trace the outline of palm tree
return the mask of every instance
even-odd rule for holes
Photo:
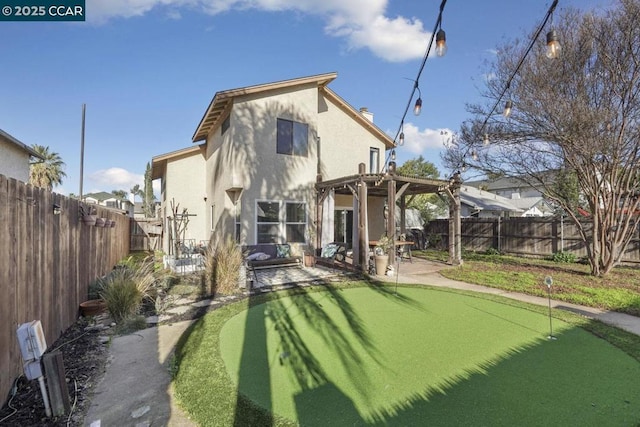
[[[111,193],[119,199],[117,200],[121,200],[122,201],[127,200],[127,192],[123,190],[112,190]]]
[[[135,184],[130,190],[130,192],[134,197],[134,203],[135,201],[135,196],[140,196],[138,197],[144,198],[144,193],[141,189],[139,184]]]
[[[34,162],[30,164],[30,172],[29,183],[35,186],[52,190],[53,186],[62,184],[62,178],[66,177],[66,173],[63,171],[65,164],[58,153],[49,151],[49,147],[36,144],[32,144],[32,149],[40,155],[44,160]]]

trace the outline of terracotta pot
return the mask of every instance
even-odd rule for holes
[[[82,218],[83,223],[90,226],[94,226],[96,224],[97,216],[95,215],[83,215]]]
[[[80,303],[80,311],[83,316],[94,316],[102,313],[106,311],[107,307],[106,302],[102,299],[96,299],[94,300],[90,300]]]

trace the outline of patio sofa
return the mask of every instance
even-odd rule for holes
[[[257,283],[257,278],[256,269],[272,268],[284,266],[293,266],[302,267],[303,263],[303,257],[292,254],[291,246],[288,244],[257,244],[255,245],[247,245],[242,248],[245,255],[245,262],[248,272],[252,272],[255,280]]]

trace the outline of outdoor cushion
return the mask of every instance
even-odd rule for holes
[[[276,257],[279,258],[287,258],[291,256],[291,249],[289,244],[277,244],[276,247]]]
[[[271,258],[271,255],[270,255],[263,253],[259,253],[257,257],[256,256],[256,260],[261,261],[263,261]]]
[[[337,245],[333,243],[330,243],[326,245],[326,246],[322,248],[321,255],[322,258],[333,258],[336,253],[338,249]]]
[[[264,252],[257,252],[247,256],[246,260],[247,259],[249,261],[255,261],[253,260],[263,259],[259,257],[261,257],[267,254],[263,253]],[[266,259],[270,258],[269,257],[268,255],[267,258],[263,258]]]

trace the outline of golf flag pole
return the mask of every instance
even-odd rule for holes
[[[553,335],[552,325],[551,306],[551,298],[550,293],[551,287],[553,283],[553,280],[551,276],[546,276],[544,280],[545,285],[547,286],[548,294],[549,319],[550,333],[548,337],[549,340],[554,340],[558,339]]]

